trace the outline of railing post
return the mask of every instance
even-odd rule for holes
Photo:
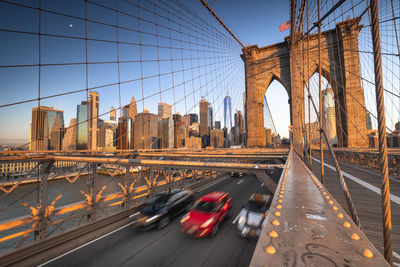
[[[124,198],[123,207],[124,209],[128,209],[129,207],[129,202],[131,194],[130,193],[128,184],[128,180],[127,176],[130,175],[130,170],[131,166],[128,166],[125,168],[126,172],[124,178],[124,186],[125,190],[124,195],[125,193]]]
[[[149,200],[152,196],[153,198],[154,190],[154,184],[153,186],[154,180],[154,168],[150,167],[149,172],[149,180],[151,184],[150,183],[149,194]]]
[[[379,149],[379,158],[381,174],[382,178],[381,195],[384,242],[384,256],[388,263],[393,266],[392,235],[391,213],[390,202],[390,193],[389,178],[388,159],[387,148],[385,115],[383,90],[381,57],[380,34],[379,26],[378,5],[377,0],[371,0],[370,4],[371,14],[371,31],[373,43],[374,60],[375,82],[376,96],[378,119]]]
[[[95,221],[96,219],[96,199],[95,182],[97,175],[97,170],[98,164],[94,162],[91,166],[92,171],[91,175],[90,172],[88,178],[87,182],[88,192],[90,197],[90,201],[88,209],[87,217],[88,221]]]
[[[49,175],[54,162],[53,160],[50,160],[43,165],[43,169],[42,176],[40,182],[40,198],[39,219],[38,226],[39,232],[39,236],[40,240],[42,240],[46,239],[47,225],[47,208],[48,196],[47,192],[48,184],[48,177]]]

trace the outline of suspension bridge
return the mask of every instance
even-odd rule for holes
[[[0,140],[0,193],[0,266],[113,265],[140,266],[400,266],[400,12],[400,2],[391,0],[290,0],[286,26],[291,31],[281,42],[267,46],[245,45],[213,5],[205,1],[123,0],[83,0],[60,2],[38,0],[29,2],[5,0],[0,2],[1,61]],[[181,234],[179,219],[171,220],[164,229],[137,231],[132,228],[131,215],[141,210],[148,199],[161,192],[179,188],[194,190],[196,199],[212,191],[228,192],[232,198],[232,216],[220,224],[218,234],[212,238],[195,239]],[[256,239],[244,239],[237,234],[236,217],[253,193],[269,194],[273,196],[260,236]],[[270,88],[273,82],[279,83],[288,96],[282,102],[290,112],[289,137],[279,132],[282,117],[271,109]],[[240,179],[232,178],[231,173],[244,173]]]

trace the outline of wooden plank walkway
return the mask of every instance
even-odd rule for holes
[[[364,233],[379,251],[383,254],[383,232],[381,208],[381,199],[380,195],[346,177],[345,179],[360,218]],[[366,182],[380,190],[381,182],[380,176],[378,172],[374,170],[356,166],[343,162],[339,162],[343,171],[356,177]],[[329,191],[349,214],[348,208],[339,181],[336,171],[325,165],[325,172],[324,185]],[[392,234],[395,266],[400,266],[400,203],[391,201],[392,221],[392,226],[393,230]],[[391,176],[390,183],[391,194],[400,197],[400,176]],[[313,173],[319,178],[321,173],[320,163],[314,159],[312,169]],[[325,158],[325,163],[334,167],[333,161],[329,158]]]

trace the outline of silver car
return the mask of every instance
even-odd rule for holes
[[[236,219],[237,219],[237,227],[239,234],[243,237],[258,237],[260,234],[262,229],[266,222],[265,218],[267,215],[272,198],[271,195],[261,194],[253,194],[249,200],[238,215]]]

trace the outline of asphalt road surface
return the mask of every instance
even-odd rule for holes
[[[229,178],[219,183],[206,188],[196,194],[196,198],[213,191],[220,191],[229,192],[232,197],[233,207],[233,215],[221,224],[219,231],[215,237],[198,239],[183,235],[180,231],[180,216],[172,220],[168,226],[161,230],[155,229],[147,231],[136,230],[129,226],[52,261],[44,266],[166,266],[248,266],[251,260],[257,239],[243,239],[237,233],[236,224],[231,223],[253,193],[269,192],[254,175],[247,175],[241,178]]]

